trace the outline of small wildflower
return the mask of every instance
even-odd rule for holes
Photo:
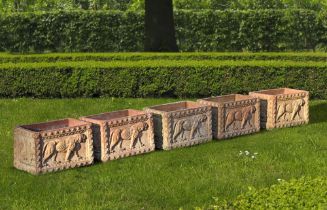
[[[258,155],[257,151],[256,153],[255,151],[254,155]]]
[[[283,180],[279,178],[278,177],[277,181],[280,182]]]
[[[245,155],[249,155],[251,153],[249,151],[245,151]]]
[[[253,159],[256,157],[253,155],[250,157]]]

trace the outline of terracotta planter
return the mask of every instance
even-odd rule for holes
[[[254,92],[250,92],[250,95],[261,99],[261,127],[269,129],[294,126],[309,123],[309,92],[301,90],[292,89],[286,88],[275,89],[263,90]]]
[[[212,114],[210,106],[202,105],[196,102],[184,101],[185,102],[180,102],[160,105],[147,108],[145,108],[146,111],[154,114],[154,120],[156,147],[162,149],[167,150],[178,147],[183,147],[201,143],[206,142],[212,140],[212,119],[211,121]]]
[[[260,131],[260,105],[258,99],[247,95],[231,94],[233,95],[226,95],[222,96],[199,99],[198,102],[202,104],[212,106],[213,108],[213,136],[217,139],[221,139],[248,134]]]
[[[43,173],[93,164],[93,138],[91,126],[91,123],[89,123],[69,118],[61,120],[29,125],[24,125],[16,127],[14,133],[14,166],[19,169],[35,174]]]
[[[99,160],[106,161],[148,152],[155,150],[154,140],[153,121],[152,114],[146,113],[144,111],[128,109],[129,110],[124,110],[83,117],[79,118],[82,120],[93,123],[94,141],[95,157]]]

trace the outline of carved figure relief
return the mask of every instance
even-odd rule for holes
[[[203,123],[207,120],[207,116],[205,115],[199,115],[201,116],[197,116],[192,119],[181,119],[176,122],[174,126],[173,139],[172,139],[174,144],[176,142],[179,140],[184,141],[189,139],[189,140],[193,139],[197,136],[202,137],[203,135],[201,132],[201,127]],[[189,135],[186,134],[188,133]]]
[[[114,150],[118,143],[121,150],[125,150],[123,147],[123,141],[131,141],[130,144],[130,149],[134,149],[136,145],[139,141],[141,147],[145,146],[142,141],[142,136],[144,131],[148,130],[149,125],[145,122],[140,122],[135,124],[128,128],[118,128],[113,131],[112,132],[110,138],[110,146],[111,150]]]
[[[201,137],[204,135],[199,131],[201,131],[201,127],[204,122],[206,122],[207,118],[207,116],[205,115],[200,115],[198,118],[197,116],[193,122],[191,129],[190,135],[190,139],[192,139],[196,137],[197,134],[200,138]]]
[[[52,158],[55,163],[61,163],[61,161],[57,161],[57,157],[59,153],[65,153],[65,156],[64,161],[67,162],[71,161],[72,158],[76,155],[78,159],[82,159],[83,158],[79,155],[79,151],[81,148],[81,144],[86,142],[87,138],[85,134],[75,134],[71,136],[70,136],[63,140],[51,141],[45,143],[43,153],[43,162],[45,165],[49,165],[48,161],[49,162]]]
[[[253,127],[253,116],[256,111],[256,110],[255,106],[251,105],[253,106],[248,106],[244,107],[241,109],[235,109],[228,112],[226,116],[225,128],[226,132],[230,126],[233,125],[233,130],[241,129],[245,129],[248,124],[249,127]],[[236,123],[239,122],[241,123]]]
[[[279,121],[288,121],[295,120],[297,116],[300,121],[302,118],[302,116],[300,114],[301,111],[303,106],[305,105],[305,102],[303,98],[295,100],[289,101],[282,101],[278,103],[277,109],[277,113],[276,120]]]

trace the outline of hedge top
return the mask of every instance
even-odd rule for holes
[[[310,61],[302,62],[290,61],[270,60],[266,61],[260,60],[249,61],[219,60],[203,60],[199,61],[187,60],[138,60],[136,61],[114,61],[110,62],[96,61],[65,62],[61,62],[51,63],[47,62],[31,63],[0,63],[0,70],[5,70],[9,69],[22,68],[26,69],[31,68],[35,69],[52,68],[65,68],[69,67],[78,68],[133,68],[145,68],[150,67],[154,68],[161,67],[172,67],[176,69],[186,67],[205,67],[239,67],[243,66],[256,67],[308,67],[316,67],[314,68],[323,67],[327,67],[327,62],[318,62]]]
[[[263,52],[259,53],[239,52],[222,52],[206,53],[202,52],[190,53],[186,52],[182,53],[144,53],[137,52],[133,53],[59,53],[37,54],[18,54],[0,53],[0,63],[13,62],[17,63],[20,62],[43,62],[78,61],[83,61],[87,60],[100,61],[127,60],[131,61],[140,60],[157,60],[161,59],[168,60],[282,60],[305,61],[327,61],[327,53],[321,52],[308,52],[296,53],[292,52],[274,53],[267,53]]]

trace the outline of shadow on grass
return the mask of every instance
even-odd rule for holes
[[[327,122],[327,103],[323,102],[325,103],[321,103],[310,106],[310,123],[316,123]]]

